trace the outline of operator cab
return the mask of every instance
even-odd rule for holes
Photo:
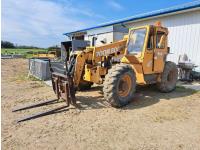
[[[125,54],[127,54],[125,56],[127,60],[124,59],[123,61],[127,62],[127,61],[132,64],[137,64],[142,63],[142,67],[144,72],[144,74],[151,74],[157,72],[162,72],[164,67],[164,63],[166,58],[166,55],[169,53],[167,45],[168,45],[167,40],[168,31],[167,28],[161,26],[161,24],[157,24],[153,25],[148,25],[140,27],[132,28],[130,29],[128,39],[127,46]]]

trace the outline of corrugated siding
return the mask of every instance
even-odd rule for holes
[[[182,54],[186,53],[189,57],[195,64],[200,66],[200,10],[198,10],[191,12],[187,12],[170,16],[160,17],[155,19],[151,19],[143,21],[128,24],[129,27],[133,27],[149,24],[153,24],[158,20],[162,22],[162,25],[168,27],[169,31],[169,44],[171,51],[171,53],[174,53],[168,55],[168,59],[177,63],[179,55]]]

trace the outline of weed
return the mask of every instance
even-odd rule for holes
[[[183,86],[176,86],[176,91],[179,92],[191,92],[193,94],[199,92],[193,89],[187,88],[186,88]]]

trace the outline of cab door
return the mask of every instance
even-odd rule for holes
[[[150,74],[154,73],[153,70],[153,56],[154,50],[153,52],[154,48],[154,34],[153,30],[150,30],[149,35],[148,33],[148,38],[144,53],[144,57],[142,65],[143,65],[143,68],[144,74]],[[153,29],[152,27],[151,29]]]
[[[157,27],[155,31],[156,32],[154,38],[155,45],[153,57],[153,72],[158,73],[164,72],[163,71],[165,63],[165,61],[167,53],[167,34],[168,34],[166,30],[167,29],[165,29],[161,27]]]

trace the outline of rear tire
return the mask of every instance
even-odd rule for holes
[[[161,82],[157,83],[157,87],[159,90],[159,91],[167,93],[168,92],[170,92],[174,90],[176,86],[176,84],[178,77],[178,71],[177,67],[175,63],[168,61],[170,62],[166,62],[165,65],[163,72],[161,75]]]
[[[113,65],[111,69],[109,69],[108,73],[105,77],[104,85],[103,90],[104,94],[104,98],[112,105],[110,106],[116,107],[118,108],[126,105],[133,99],[135,91],[136,83],[135,73],[134,72],[131,66],[127,64],[118,64],[114,66]]]

